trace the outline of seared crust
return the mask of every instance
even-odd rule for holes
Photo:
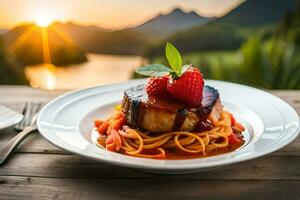
[[[148,96],[145,90],[144,85],[138,85],[138,86],[127,89],[124,94],[122,105],[122,111],[125,115],[130,126],[134,128],[138,128],[147,130],[153,132],[187,131],[191,131],[195,129],[196,126],[199,121],[206,121],[210,113],[214,110],[221,110],[218,108],[214,108],[214,106],[221,106],[218,91],[210,86],[205,86],[203,93],[203,99],[200,107],[196,108],[191,108],[179,101],[169,97],[165,98],[160,98]]]

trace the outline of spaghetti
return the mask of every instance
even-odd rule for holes
[[[222,110],[219,121],[211,120],[213,127],[211,130],[202,132],[190,132],[180,131],[157,134],[154,135],[150,133],[131,128],[126,123],[126,119],[122,112],[117,109],[114,114],[108,119],[106,121],[96,120],[95,125],[100,135],[98,142],[99,144],[108,150],[118,152],[137,157],[163,159],[174,152],[180,152],[185,155],[209,156],[213,151],[216,155],[219,152],[226,152],[237,148],[243,144],[242,136],[241,134],[245,128],[234,119],[231,113]]]

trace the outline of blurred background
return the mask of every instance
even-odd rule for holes
[[[27,0],[0,0],[0,84],[5,85],[19,84],[51,90],[56,89],[73,89],[119,82],[135,78],[141,78],[133,71],[138,67],[148,63],[166,63],[164,56],[164,48],[167,41],[171,42],[182,52],[184,63],[188,64],[192,63],[199,68],[207,79],[223,80],[245,84],[268,89],[300,89],[300,4],[298,0],[155,0],[148,1],[134,0]]]

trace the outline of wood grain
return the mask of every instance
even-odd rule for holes
[[[160,177],[161,178],[166,177],[174,179],[205,179],[209,180],[214,179],[227,179],[268,180],[296,180],[300,181],[300,157],[296,156],[286,156],[282,157],[276,156],[267,156],[257,159],[220,168],[215,170],[202,173],[187,175],[161,175],[145,173],[130,169],[111,165],[91,160],[85,159],[75,155],[36,154],[15,154],[8,163],[0,168],[0,176],[27,176],[57,178],[131,178],[135,177],[139,179]],[[289,164],[292,160],[293,164]]]
[[[6,200],[22,199],[26,200],[31,199],[62,199],[60,200],[75,199],[120,199],[124,200],[141,199],[157,199],[161,200],[166,199],[207,199],[211,200],[226,199],[261,200],[265,199],[280,200],[284,199],[295,200],[299,200],[300,190],[300,181],[261,181],[239,180],[184,180],[186,179],[176,181],[167,177],[163,178],[146,179],[142,180],[133,178],[131,179],[110,179],[105,178],[97,179],[85,179],[55,178],[19,177],[0,177],[0,197],[5,197]]]
[[[282,149],[262,158],[227,166],[211,171],[188,175],[161,175],[145,173],[126,168],[111,165],[82,158],[68,153],[50,144],[37,133],[31,135],[17,148],[16,152],[6,164],[0,167],[0,199],[96,199],[213,199],[257,199],[290,199],[288,200],[299,199],[300,193],[300,138]],[[20,112],[26,100],[46,103],[57,96],[68,91],[46,91],[20,86],[0,86],[0,103]],[[270,91],[275,95],[289,103],[300,114],[300,91]],[[11,127],[0,131],[0,147],[5,145],[16,133]]]

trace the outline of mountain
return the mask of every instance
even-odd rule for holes
[[[143,55],[150,43],[151,38],[135,31],[129,30],[111,31],[94,26],[83,26],[72,23],[67,23],[55,22],[47,28],[51,56],[54,58],[53,63],[59,65],[65,65],[85,61],[86,59],[83,52],[107,54]],[[41,29],[32,24],[25,24],[16,27],[8,31],[3,37],[7,46],[11,46],[13,44],[18,43],[18,38],[22,38],[22,35],[26,35],[31,28],[35,28],[22,44],[14,52],[21,63],[26,64],[37,64],[41,62],[43,58],[40,50],[41,48]]]
[[[78,25],[71,23],[56,23],[52,25],[56,29],[65,34],[75,43],[84,50],[91,53],[114,54],[136,55],[140,55],[144,53],[152,39],[144,34],[138,32],[130,29],[119,30],[117,31],[112,31],[100,28],[95,26],[91,26],[87,27]]]
[[[192,27],[192,26],[205,24],[210,21],[214,19],[213,18],[209,18],[203,17],[199,15],[195,12],[194,11],[190,12],[185,12],[179,8],[177,8],[167,14],[160,14],[142,24],[132,28],[130,29],[141,33],[153,36],[164,36],[169,35],[175,32]]]
[[[243,42],[250,36],[254,34],[258,35],[259,33],[271,27],[275,27],[277,23],[281,20],[288,11],[295,10],[297,6],[297,0],[276,0],[272,1],[268,0],[246,0],[224,16],[205,24],[193,26],[193,27],[184,29],[173,34],[167,37],[159,43],[150,48],[146,56],[152,57],[163,54],[165,43],[168,41],[174,43],[183,53],[202,51],[212,51],[231,50],[238,49]]]
[[[81,50],[92,53],[111,54],[138,55],[143,55],[148,53],[153,54],[163,49],[166,41],[170,41],[186,50],[186,52],[213,50],[223,50],[236,49],[249,35],[256,34],[260,28],[265,29],[266,25],[273,24],[279,21],[286,12],[295,8],[297,0],[246,0],[224,16],[217,19],[203,17],[194,12],[185,12],[178,7],[167,14],[160,14],[140,25],[116,31],[104,29],[96,26],[83,26],[72,23],[64,23],[56,22],[49,27],[52,32],[50,39],[56,37],[54,33],[56,31],[69,41],[71,41],[72,45],[67,45],[68,51],[60,48],[66,45],[62,41],[58,44],[52,45],[60,47],[56,55],[66,55],[59,57],[58,62],[62,61],[70,55],[75,55],[76,61],[84,61]],[[19,26],[9,31],[4,35],[5,41],[9,44],[14,42],[16,38],[26,31],[26,27]],[[19,54],[24,59],[34,59],[42,55],[38,52],[25,51],[27,49],[33,49],[34,44],[38,50],[38,44],[28,42],[24,48]],[[31,41],[35,41],[41,36],[37,34]],[[155,50],[151,51],[153,44]]]
[[[225,24],[210,23],[200,26],[193,27],[187,30],[178,32],[172,35],[159,43],[157,43],[147,51],[147,57],[151,58],[163,55],[165,47],[166,42],[170,42],[176,46],[182,53],[186,53],[202,51],[222,51],[233,50],[238,49],[243,42],[245,38],[239,32],[239,30],[235,25]]]
[[[16,61],[23,65],[33,65],[51,61],[55,65],[66,65],[79,63],[87,61],[85,54],[77,44],[70,40],[68,36],[64,33],[54,27],[50,26],[46,29],[41,28],[33,24],[23,24],[12,29],[7,32],[3,37],[6,48],[10,53],[14,55]]]
[[[231,11],[221,18],[215,21],[217,23],[228,23],[243,26],[258,26],[262,25],[275,23],[279,21],[284,15],[288,11],[294,10],[296,8],[297,0],[271,0],[273,1],[267,0],[247,0],[236,8]]]

